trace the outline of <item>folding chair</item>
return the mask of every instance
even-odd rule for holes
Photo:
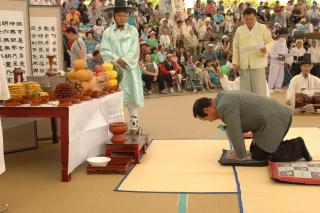
[[[195,71],[196,71],[194,67],[190,66],[186,66],[185,69],[185,71],[188,77],[187,80],[188,83],[189,81],[192,87],[193,92],[196,92],[198,87],[199,88],[203,90],[201,91],[205,91],[205,89],[201,81],[196,75]]]

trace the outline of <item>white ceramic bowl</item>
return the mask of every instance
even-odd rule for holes
[[[98,167],[103,167],[107,166],[107,165],[111,160],[111,158],[107,157],[90,157],[92,158],[88,158],[87,160],[88,164],[89,162],[91,166]]]

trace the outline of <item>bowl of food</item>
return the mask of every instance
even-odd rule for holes
[[[107,157],[90,157],[92,158],[88,158],[87,161],[91,166],[96,167],[103,167],[107,166],[107,165],[111,160],[111,158]]]

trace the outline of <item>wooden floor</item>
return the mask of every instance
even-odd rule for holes
[[[39,149],[35,150],[6,155],[7,172],[0,176],[0,203],[10,203],[10,212],[25,213],[62,213],[71,212],[84,213],[91,212],[98,213],[102,212],[123,213],[178,213],[177,203],[178,195],[174,194],[153,194],[112,192],[123,177],[119,175],[86,175],[85,164],[76,169],[73,173],[73,180],[69,183],[60,183],[59,145],[54,145],[48,142],[40,143]],[[180,96],[147,99],[144,107],[140,112],[141,117],[140,121],[145,131],[150,133],[151,138],[158,139],[197,138],[212,138],[220,122],[206,123],[193,119],[192,108],[194,100],[203,96],[213,97],[214,93],[207,94],[196,94]],[[237,195],[190,195],[188,202],[189,213],[210,213],[214,212],[235,213],[239,212]],[[293,116],[293,126],[320,126],[319,117],[307,115]],[[273,97],[284,104],[285,93],[280,94],[273,94]]]

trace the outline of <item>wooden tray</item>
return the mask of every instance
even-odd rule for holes
[[[97,167],[91,166],[90,163],[87,167],[87,174],[127,174],[133,166],[134,164],[134,162],[132,158],[126,158],[123,157],[119,158],[112,158],[112,159],[108,164],[106,167]]]

